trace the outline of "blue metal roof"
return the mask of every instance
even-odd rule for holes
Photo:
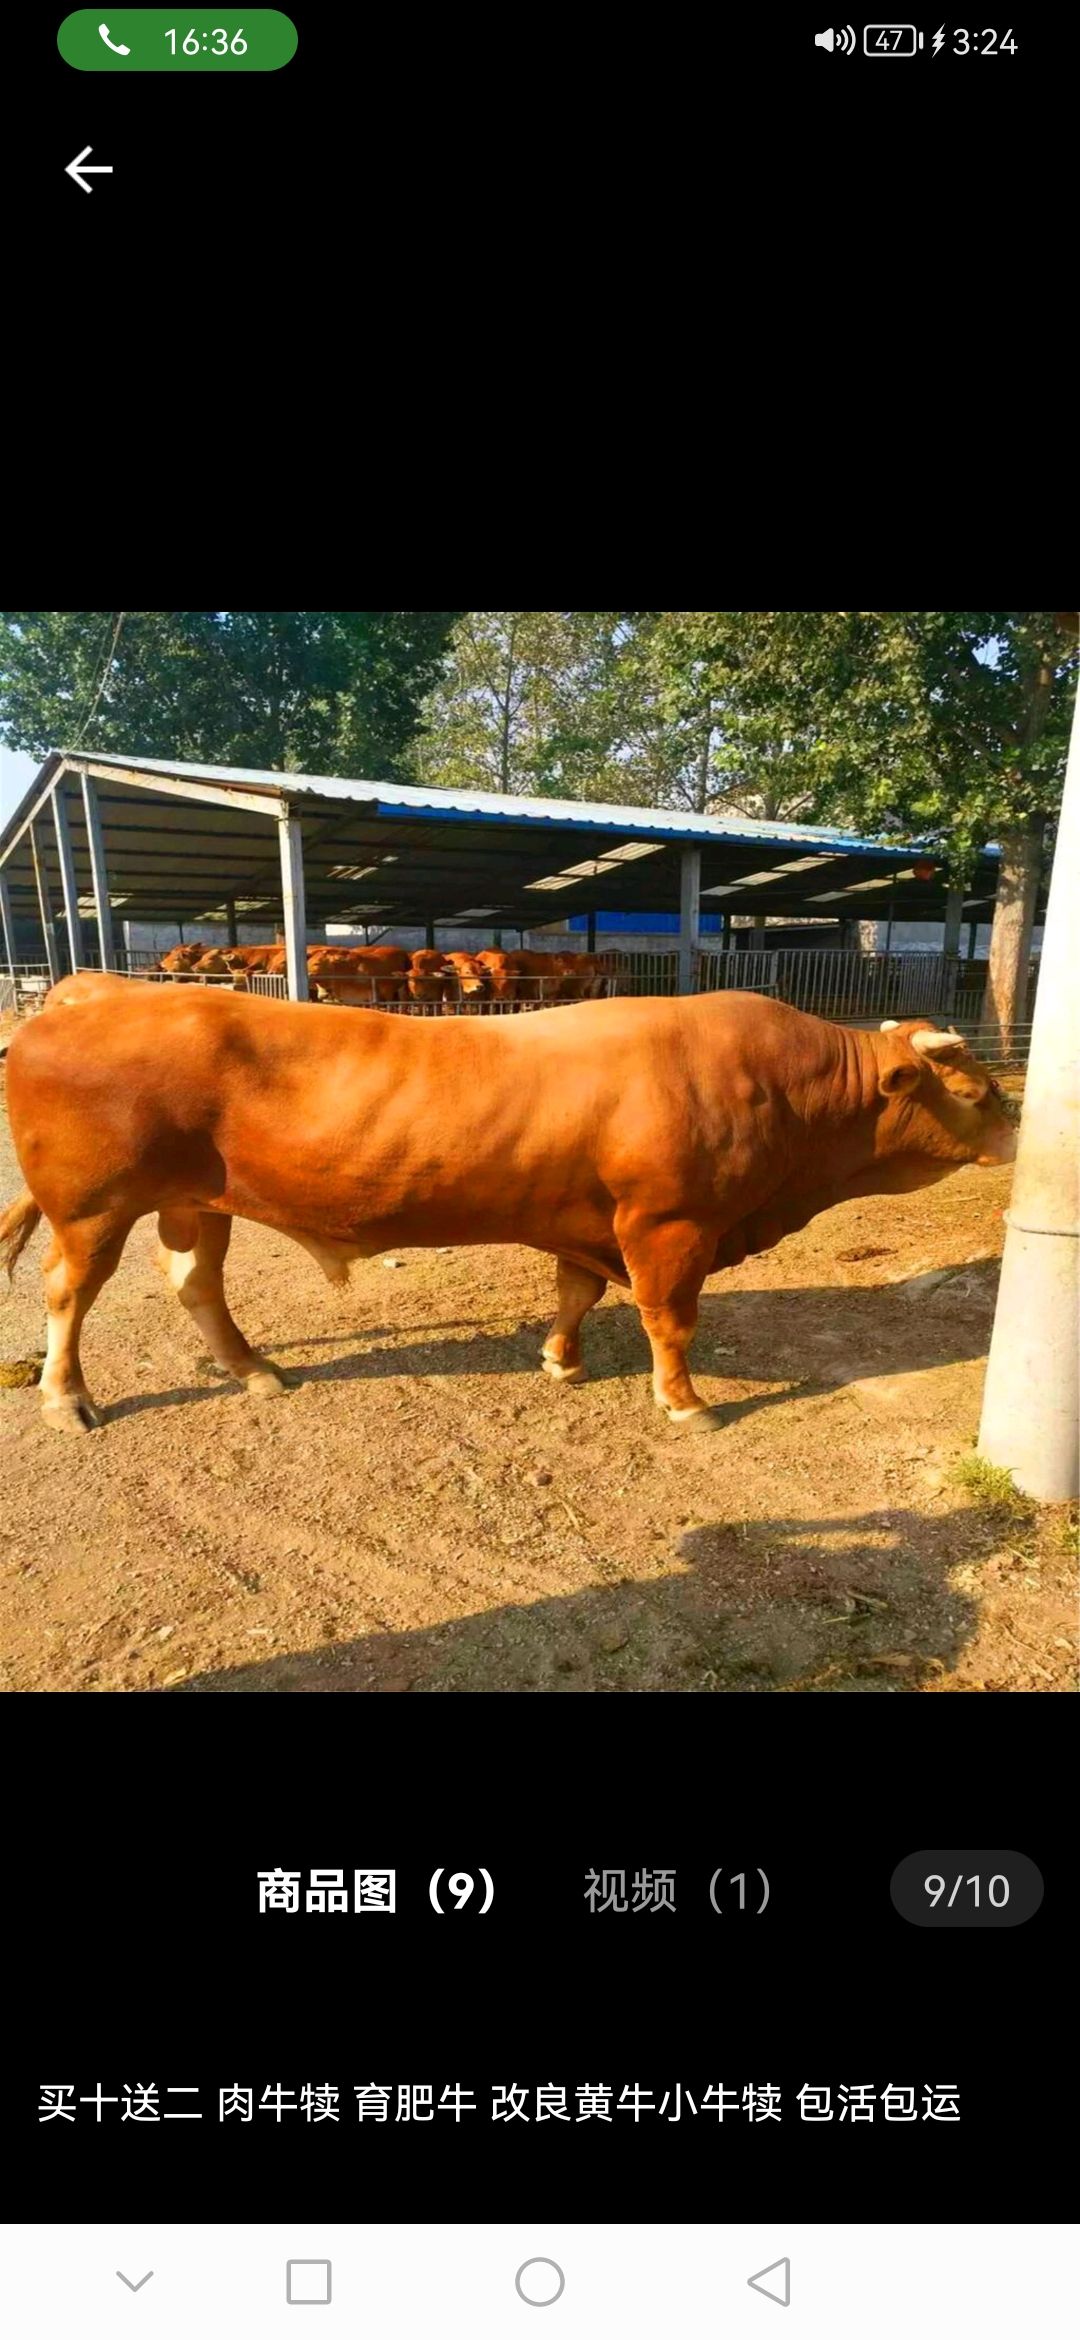
[[[851,853],[872,853],[877,857],[909,858],[913,848],[910,839],[898,844],[863,838],[835,828],[784,821],[759,821],[740,813],[732,817],[555,798],[532,798],[464,790],[422,789],[404,785],[278,771],[204,765],[65,749],[65,755],[86,757],[96,765],[242,789],[265,790],[280,798],[302,799],[306,795],[387,810],[396,817],[424,821],[480,821],[512,826],[549,826],[601,829],[667,841],[830,846]]]

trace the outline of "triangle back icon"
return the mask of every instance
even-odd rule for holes
[[[790,2277],[791,2263],[789,2257],[783,2257],[747,2279],[749,2286],[784,2307],[790,2306]]]

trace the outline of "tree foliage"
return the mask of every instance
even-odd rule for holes
[[[261,768],[381,777],[400,772],[423,706],[439,676],[454,613],[290,612],[101,613],[4,613],[0,675],[0,734],[11,747],[41,755],[54,746]]]
[[[447,669],[427,708],[413,773],[436,784],[817,821],[840,821],[866,833],[937,837],[960,868],[997,831],[1053,812],[1060,795],[1076,666],[1076,621],[1050,613],[978,612],[468,613],[452,631]]]

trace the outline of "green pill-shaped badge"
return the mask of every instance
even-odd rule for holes
[[[62,20],[57,37],[59,51],[67,63],[78,70],[92,72],[202,72],[275,71],[290,61],[299,43],[296,28],[286,15],[273,9],[184,11],[175,9],[113,9],[103,0],[103,8],[77,10]]]

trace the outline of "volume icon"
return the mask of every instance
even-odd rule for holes
[[[835,31],[831,28],[815,35],[815,44],[831,52],[835,49],[846,56],[855,52],[856,38],[854,29],[850,25]]]

